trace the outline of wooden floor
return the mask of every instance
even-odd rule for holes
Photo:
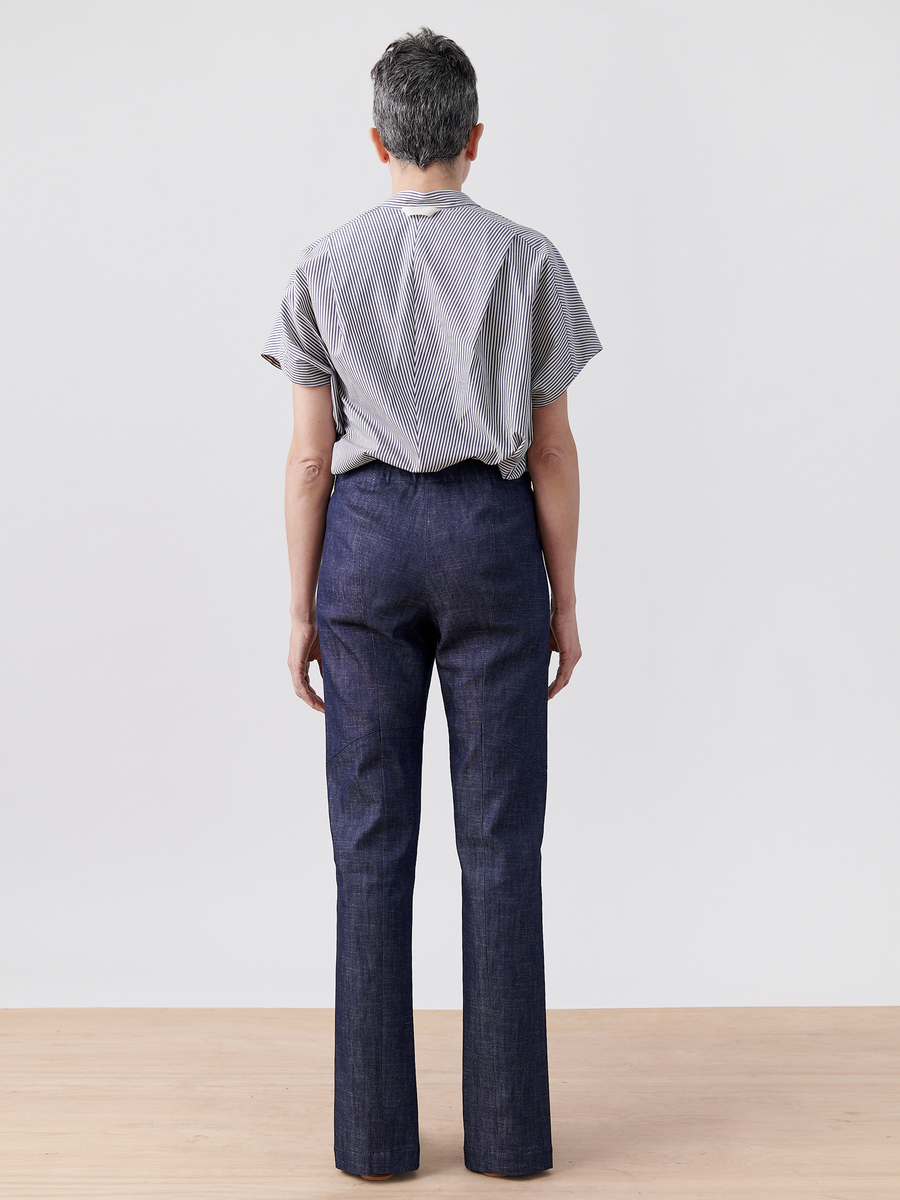
[[[558,1010],[549,1012],[554,1170],[520,1179],[488,1179],[463,1168],[460,1093],[461,1017],[455,1010],[416,1013],[422,1154],[420,1170],[383,1183],[367,1182],[335,1170],[332,1149],[332,1010],[0,1010],[0,1197],[145,1197],[273,1200],[363,1195],[470,1197],[664,1198],[668,1200],[900,1200],[900,1008],[731,1009]]]

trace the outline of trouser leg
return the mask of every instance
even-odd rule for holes
[[[423,725],[434,652],[433,631],[416,608],[411,567],[378,550],[378,531],[389,532],[373,515],[371,500],[347,486],[332,497],[319,589],[318,612],[326,707],[326,771],[337,884],[334,1145],[336,1166],[353,1174],[381,1174],[414,1170],[420,1165],[413,1026],[411,948],[413,890],[420,809]]]
[[[465,506],[466,516],[443,525],[454,530],[454,545],[467,538],[467,555],[443,556],[437,663],[448,721],[457,845],[462,873],[463,964],[463,1106],[466,1164],[471,1170],[517,1175],[552,1167],[542,924],[541,847],[546,799],[546,748],[549,600],[530,487],[478,476],[457,495],[445,488],[447,506],[456,500]]]

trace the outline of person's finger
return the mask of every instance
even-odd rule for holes
[[[324,702],[312,686],[309,679],[309,660],[303,661],[289,661],[289,667],[295,694],[307,704],[316,711],[324,713]]]
[[[548,690],[548,700],[557,695],[569,682],[575,666],[581,656],[580,651],[576,652],[566,650],[560,652],[560,658],[556,675]]]
[[[569,683],[570,674],[564,674],[560,669],[548,690],[548,699],[552,699]]]
[[[316,692],[310,683],[307,670],[299,677],[298,684],[295,688],[296,694],[306,703],[316,711],[324,713],[324,703],[322,699]]]
[[[559,647],[558,640],[553,629],[552,624],[550,628],[549,642],[548,665],[552,659],[552,654],[555,652],[559,653]]]

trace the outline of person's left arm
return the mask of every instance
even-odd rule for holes
[[[309,678],[310,661],[321,662],[316,616],[315,597],[324,539],[326,514],[334,480],[331,470],[332,452],[336,437],[330,384],[308,387],[293,383],[294,428],[286,465],[285,514],[291,585],[291,629],[288,664],[296,694],[315,710],[324,713],[324,703],[311,686]]]

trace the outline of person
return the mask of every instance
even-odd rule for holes
[[[541,855],[547,780],[547,703],[565,688],[580,657],[574,580],[579,498],[577,451],[567,418],[567,387],[601,346],[565,262],[547,237],[479,205],[461,190],[482,139],[474,67],[457,43],[424,27],[391,43],[373,69],[375,151],[391,172],[392,192],[386,199],[307,247],[289,281],[262,355],[293,381],[294,430],[286,467],[286,520],[291,581],[289,668],[297,695],[324,717],[328,804],[337,880],[334,1139],[335,1167],[367,1179],[385,1179],[420,1166],[412,1002],[411,930],[426,699],[436,663],[448,725],[456,841],[462,876],[464,1163],[470,1170],[496,1176],[527,1175],[552,1168],[542,921]],[[320,664],[323,697],[310,682],[311,662]],[[548,687],[553,652],[559,664]]]

